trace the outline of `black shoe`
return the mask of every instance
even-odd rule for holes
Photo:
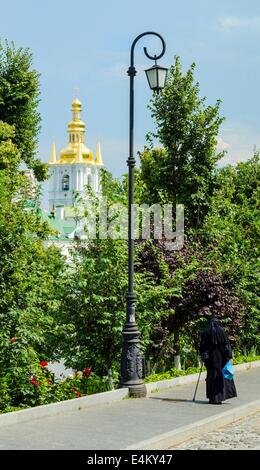
[[[221,403],[223,402],[219,401],[220,402],[211,400],[210,399],[209,404],[219,405],[223,404]]]

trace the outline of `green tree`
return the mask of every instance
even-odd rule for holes
[[[221,274],[215,272],[213,263],[210,264],[206,258],[204,248],[201,244],[190,238],[180,251],[168,251],[165,241],[149,241],[140,245],[138,270],[147,274],[152,272],[157,289],[161,288],[162,298],[159,306],[161,314],[154,323],[150,335],[150,340],[147,350],[147,354],[155,364],[159,362],[171,364],[174,356],[183,355],[182,346],[184,336],[190,349],[197,351],[199,343],[200,333],[208,318],[214,315],[220,318],[227,328],[233,344],[237,342],[241,329],[243,308],[242,304],[229,287]]]
[[[114,178],[112,174],[107,170],[102,168],[100,172],[100,180],[102,191],[102,196],[108,198],[109,204],[118,203],[127,204],[127,181],[125,176],[121,179]]]
[[[14,127],[0,121],[0,198],[1,202],[0,211],[0,381],[4,386],[5,394],[2,398],[2,406],[17,406],[22,403],[26,404],[34,392],[30,379],[35,363],[41,359],[50,359],[54,357],[55,339],[59,334],[57,325],[54,319],[53,313],[58,307],[56,290],[60,272],[63,268],[63,260],[58,250],[54,247],[44,248],[44,241],[50,232],[47,224],[43,222],[37,208],[37,204],[32,207],[28,205],[28,195],[31,189],[29,180],[19,169],[21,162],[21,155],[13,141],[14,137]]]
[[[120,209],[124,209],[127,198],[127,180],[125,176],[121,181],[114,179],[110,173],[102,171],[102,193],[106,200],[108,216],[108,227],[113,227],[113,237],[112,230],[106,239],[99,239],[99,233],[97,229],[97,238],[78,243],[72,250],[72,263],[61,290],[61,308],[58,315],[57,321],[73,327],[63,344],[63,356],[66,360],[66,365],[79,369],[86,367],[92,367],[95,372],[101,375],[105,374],[111,369],[118,371],[122,346],[122,331],[126,316],[127,268],[127,240],[117,238],[117,219]],[[160,305],[164,303],[164,297],[171,294],[169,286],[165,289],[163,285],[157,285],[152,273],[147,274],[139,270],[135,275],[135,290],[137,294],[137,319],[142,335],[142,344],[144,353],[150,343],[150,333],[161,313]],[[89,189],[88,193],[92,201],[91,208],[86,204],[84,212],[87,217],[91,213],[92,222],[94,215],[99,223],[99,201]],[[140,253],[141,245],[137,245],[136,250],[136,265],[140,260]],[[86,226],[86,230],[89,234],[93,230]]]
[[[127,282],[126,264],[126,250],[121,240],[95,240],[86,247],[79,243],[75,249],[70,275],[64,281],[62,294],[61,315],[58,320],[74,326],[71,334],[67,336],[66,341],[63,346],[63,355],[68,366],[81,370],[85,367],[90,367],[98,374],[103,375],[107,374],[108,370],[116,367],[119,361],[122,325],[125,316],[124,307]]]
[[[62,302],[57,321],[74,327],[62,345],[63,356],[66,360],[66,364],[80,370],[86,367],[91,367],[98,375],[106,375],[110,369],[119,372],[120,359],[122,347],[122,331],[126,316],[127,266],[127,244],[125,240],[115,240],[109,238],[105,240],[93,240],[87,247],[79,243],[75,249],[70,274],[66,277],[61,294]],[[168,297],[177,291],[169,285],[157,284],[153,273],[148,273],[138,270],[135,275],[135,289],[137,296],[136,318],[141,332],[143,354],[147,351],[151,342],[151,333],[161,317],[165,312],[163,307]],[[136,264],[141,262],[140,252],[141,247],[137,247]]]
[[[6,41],[5,45],[0,43],[0,120],[14,126],[15,130],[13,141],[19,150],[22,159],[28,167],[33,169],[36,177],[40,182],[47,178],[47,165],[42,163],[36,156],[41,117],[38,111],[39,98],[40,94],[39,85],[39,73],[32,68],[32,55],[28,49],[20,48],[16,49],[13,43],[10,44]]]
[[[209,197],[212,193],[214,178],[215,163],[223,156],[223,152],[217,152],[216,147],[219,128],[223,120],[219,115],[220,100],[213,106],[206,106],[205,99],[199,96],[199,84],[194,82],[194,72],[195,64],[192,64],[186,74],[182,72],[180,60],[177,56],[174,64],[170,68],[166,85],[163,91],[159,94],[154,94],[150,107],[156,126],[156,133],[148,134],[148,140],[150,144],[141,155],[141,176],[146,188],[146,202],[154,203],[167,202],[185,204],[186,223],[190,226],[200,226],[209,206]],[[157,139],[162,147],[156,148],[152,138]]]
[[[259,281],[259,233],[260,229],[259,222],[260,218],[259,209],[259,189],[260,173],[259,154],[257,150],[252,159],[241,163],[234,167],[230,165],[218,170],[215,190],[211,200],[211,209],[205,220],[199,235],[205,248],[205,255],[208,263],[214,263],[215,267],[224,277],[229,286],[234,289],[245,304],[244,322],[245,326],[241,335],[241,343],[248,350],[253,347],[260,349],[260,318],[258,285]]]

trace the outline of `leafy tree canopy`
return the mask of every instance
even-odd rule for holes
[[[218,170],[215,190],[211,200],[211,207],[203,226],[198,234],[205,249],[205,255],[208,263],[213,264],[219,272],[221,272],[229,286],[234,289],[246,306],[244,319],[245,325],[241,337],[242,343],[248,350],[252,347],[260,348],[260,321],[259,298],[259,235],[260,229],[259,222],[260,218],[259,209],[259,189],[260,173],[259,154],[257,150],[252,159],[238,164],[234,167],[230,165]]]
[[[12,140],[20,152],[22,160],[28,167],[33,169],[36,177],[40,182],[47,178],[47,165],[42,163],[36,156],[41,117],[37,109],[38,108],[40,92],[39,89],[39,73],[32,68],[32,55],[28,49],[20,48],[16,49],[13,43],[10,44],[6,41],[4,45],[0,43],[0,120],[14,126],[15,132]]]
[[[160,94],[155,94],[152,100],[150,108],[156,125],[156,132],[147,135],[149,145],[141,155],[141,175],[146,188],[146,202],[156,203],[165,202],[180,203],[185,205],[186,221],[189,226],[199,226],[208,210],[209,204],[209,197],[212,193],[215,165],[218,160],[223,156],[223,152],[216,152],[217,137],[223,118],[219,116],[220,99],[215,105],[205,106],[206,99],[199,96],[199,84],[195,83],[194,76],[195,64],[192,64],[187,73],[183,73],[179,57],[175,57],[175,63],[170,68],[165,88]],[[154,137],[162,147],[157,148],[154,142]]]
[[[13,127],[0,121],[0,254],[0,383],[3,379],[8,391],[5,402],[17,407],[25,398],[30,389],[30,372],[33,364],[39,359],[52,358],[55,347],[55,339],[58,335],[58,330],[52,313],[58,308],[57,295],[57,280],[63,268],[63,260],[58,250],[54,247],[44,248],[44,242],[49,232],[49,228],[41,219],[36,201],[32,207],[28,207],[28,197],[31,193],[30,181],[19,169],[22,155],[13,141],[15,135]]]

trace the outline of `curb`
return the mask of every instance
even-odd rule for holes
[[[39,406],[18,411],[16,411],[0,414],[0,427],[3,426],[21,423],[32,420],[56,415],[67,412],[75,411],[79,411],[82,409],[105,404],[110,404],[128,397],[128,388],[122,388],[116,390],[95,394],[69,400]],[[198,378],[198,373],[179,377],[171,379],[146,384],[147,392],[147,396],[148,396],[155,391],[195,382]],[[245,363],[234,366],[234,370],[246,370],[257,367],[260,367],[260,361],[255,361],[253,362]],[[206,376],[206,371],[201,374],[202,378]]]
[[[260,410],[260,400],[256,400],[248,404],[237,407],[233,409],[219,414],[176,429],[172,431],[158,435],[150,439],[142,441],[127,447],[123,450],[166,450],[171,448],[176,445],[189,440],[189,439],[198,437],[209,432],[214,431],[218,428],[231,424],[242,418],[246,417],[250,414]],[[258,447],[253,450],[260,449],[260,447]]]
[[[22,423],[31,420],[57,415],[65,412],[78,411],[90,407],[112,403],[123,399],[128,396],[128,388],[120,388],[122,389],[115,390],[73,399],[55,403],[48,404],[22,410],[6,413],[0,415],[0,427],[3,426]]]
[[[156,382],[146,383],[147,394],[149,395],[155,392],[166,388],[183,385],[197,381],[199,376],[199,372],[194,374],[188,375],[160,381]],[[234,365],[234,371],[241,371],[248,370],[252,368],[260,367],[260,360],[251,362]],[[206,379],[206,372],[201,372],[201,379]]]
[[[243,370],[247,370],[252,368],[259,367],[260,365],[260,360],[259,360],[251,362],[245,363],[244,363],[236,365],[233,366],[235,370],[239,371]]]

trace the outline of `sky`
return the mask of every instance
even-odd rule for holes
[[[167,67],[173,63],[175,54],[180,56],[184,71],[195,61],[195,78],[200,84],[201,96],[207,96],[206,104],[214,104],[219,97],[222,101],[221,114],[226,118],[220,129],[219,148],[228,151],[222,163],[234,163],[246,160],[252,156],[254,148],[260,148],[259,90],[260,86],[260,4],[259,0],[147,0],[78,0],[74,2],[67,0],[46,0],[39,2],[32,0],[0,0],[0,37],[14,42],[16,47],[28,47],[33,55],[33,65],[41,74],[41,95],[40,112],[42,116],[42,126],[39,138],[38,156],[46,163],[49,159],[52,142],[56,141],[57,151],[67,144],[67,124],[71,118],[71,102],[77,96],[83,103],[83,119],[86,124],[86,145],[94,151],[100,140],[104,165],[117,177],[127,171],[129,87],[127,72],[131,43],[137,35],[148,30],[160,33],[166,41],[166,52],[159,64]],[[141,149],[145,142],[145,134],[155,128],[147,106],[151,95],[143,70],[154,64],[142,53],[145,45],[152,54],[158,53],[161,47],[157,38],[148,37],[138,42],[135,51],[135,64],[138,72],[135,81],[135,150]]]

